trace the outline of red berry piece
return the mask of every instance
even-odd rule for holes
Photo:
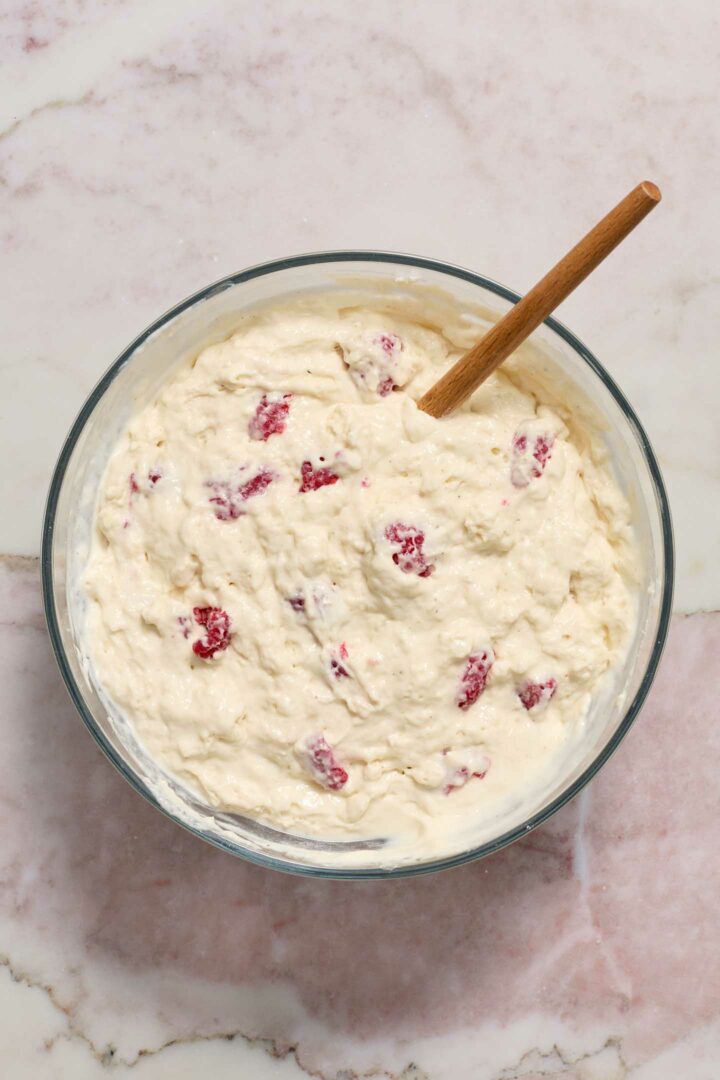
[[[398,352],[402,351],[403,347],[401,339],[396,335],[392,333],[386,333],[378,336],[375,340],[376,342],[388,356],[393,356]]]
[[[321,734],[317,734],[307,738],[302,745],[299,755],[301,762],[317,783],[329,790],[336,791],[340,790],[348,781],[348,773],[338,761],[332,748]]]
[[[310,461],[304,461],[301,466],[301,483],[299,489],[299,493],[304,493],[317,490],[325,486],[333,485],[340,479],[339,475],[329,468],[325,467],[314,469]]]
[[[521,488],[526,487],[532,479],[539,478],[543,473],[551,457],[554,444],[554,436],[546,434],[539,435],[530,441],[526,433],[516,432],[512,442],[511,465],[511,481],[514,487]]]
[[[264,469],[243,483],[234,483],[226,481],[209,481],[205,483],[213,493],[208,501],[213,505],[216,518],[223,521],[235,520],[245,513],[243,504],[249,499],[264,493],[276,477],[272,470]]]
[[[345,666],[343,661],[347,661],[349,656],[347,647],[345,643],[341,643],[337,652],[331,656],[330,663],[331,674],[337,679],[350,677],[350,673]]]
[[[192,620],[186,616],[179,616],[177,620],[180,627],[180,631],[185,639],[188,639],[190,635],[192,626]]]
[[[147,479],[148,483],[145,487],[146,491],[153,487],[162,479],[163,473],[159,468],[153,468],[148,473]],[[131,496],[138,494],[142,491],[135,472],[130,474],[129,481]]]
[[[537,464],[536,469],[539,470],[534,472],[535,477],[541,475],[545,468],[551,456],[554,443],[554,438],[551,436],[541,436],[536,437],[534,442],[533,453],[533,458]]]
[[[452,775],[451,779],[446,784],[443,789],[443,794],[448,795],[457,789],[465,785],[470,778],[470,774],[467,768],[458,768]]]
[[[234,520],[243,513],[237,493],[229,482],[215,481],[208,481],[205,485],[213,491],[209,501],[213,506],[216,519],[224,521]]]
[[[212,659],[217,653],[226,650],[231,639],[229,615],[222,609],[215,607],[195,607],[192,613],[197,624],[205,628],[205,638],[195,641],[192,647],[194,654],[203,659]]]
[[[380,397],[387,397],[396,387],[396,383],[391,373],[395,365],[396,358],[403,347],[401,339],[397,335],[390,333],[380,334],[375,340],[375,343],[380,346],[384,355],[383,362],[380,366],[380,378],[377,385],[377,392]]]
[[[392,559],[402,572],[425,578],[430,576],[435,569],[434,564],[430,563],[423,551],[425,540],[425,533],[416,527],[399,522],[395,522],[387,526],[384,534],[389,543],[398,546],[399,550],[392,554]]]
[[[377,391],[380,397],[387,397],[395,388],[396,385],[392,377],[388,376],[381,381],[378,385]]]
[[[271,398],[266,395],[263,395],[248,425],[248,434],[251,439],[259,441],[267,441],[271,435],[284,433],[286,427],[292,395],[288,393],[281,396]]]
[[[261,471],[252,478],[239,487],[238,492],[241,500],[245,501],[250,498],[264,493],[275,478],[274,472],[266,469]]]
[[[381,333],[372,338],[368,348],[360,351],[353,356],[352,364],[345,363],[353,380],[360,389],[373,392],[382,397],[388,396],[397,385],[395,377],[398,370],[398,358],[403,347],[401,339],[394,333]]]
[[[541,705],[547,704],[556,692],[557,687],[557,683],[554,678],[550,678],[543,682],[535,682],[528,680],[518,689],[518,696],[524,708],[529,711]]]
[[[456,705],[463,710],[467,710],[476,702],[485,689],[494,659],[494,655],[492,649],[487,649],[468,657],[456,698]]]
[[[487,774],[490,764],[489,758],[485,757],[473,767],[461,766],[455,769],[450,775],[443,789],[443,794],[448,795],[459,788],[463,787],[469,780],[474,778],[483,779]]]
[[[294,594],[286,597],[286,601],[297,614],[312,620],[325,620],[332,607],[337,590],[335,584],[331,587],[323,581],[318,580],[298,589]],[[343,645],[335,653],[340,660],[347,659],[347,647]]]

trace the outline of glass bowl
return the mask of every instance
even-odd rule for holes
[[[503,313],[520,298],[510,290],[478,274],[434,260],[383,252],[341,251],[298,256],[257,266],[219,281],[178,304],[137,337],[106,372],[85,403],[64,444],[50,486],[43,531],[42,572],[45,608],[53,648],[69,693],[91,734],[127,781],[153,805],[203,839],[228,852],[267,867],[321,877],[376,878],[417,874],[449,868],[498,850],[540,824],[577,793],[607,760],[634,721],[652,683],[667,633],[672,601],[673,549],[670,513],[660,470],[644,430],[622,393],[590,351],[566,327],[549,318],[533,336],[548,364],[591,408],[618,480],[630,502],[642,562],[638,620],[629,654],[613,685],[596,700],[582,738],[572,748],[561,770],[545,785],[479,825],[476,834],[454,839],[442,856],[399,858],[387,840],[335,843],[289,835],[255,821],[211,808],[151,759],[95,683],[88,663],[78,646],[84,602],[79,582],[88,553],[97,488],[110,452],[133,411],[152,397],[171,372],[207,345],[227,338],[247,309],[307,292],[363,290],[371,300],[373,290],[389,290],[415,304],[424,291],[442,289],[472,320],[480,310],[489,322]]]

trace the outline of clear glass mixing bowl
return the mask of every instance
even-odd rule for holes
[[[593,407],[619,482],[630,501],[642,561],[639,616],[627,662],[608,691],[596,701],[583,740],[573,747],[562,770],[542,788],[479,825],[476,835],[449,842],[443,857],[399,859],[385,840],[332,843],[285,834],[253,820],[215,811],[152,761],[94,682],[89,666],[78,647],[84,602],[79,582],[88,551],[97,486],[113,446],[132,413],[153,396],[170,372],[205,346],[229,337],[242,313],[255,306],[305,293],[363,288],[371,298],[373,286],[413,299],[429,288],[443,290],[465,311],[482,309],[495,319],[519,299],[512,291],[478,274],[434,260],[382,252],[342,251],[299,256],[257,266],[221,280],[178,304],[144,331],[111,366],[90,395],[68,435],[53,476],[44,520],[42,567],[45,607],[52,643],[66,686],[87,728],[119,771],[149,802],[194,833],[222,849],[268,867],[316,876],[366,878],[418,874],[452,867],[500,849],[544,821],[583,787],[610,756],[635,719],[653,680],[668,629],[672,598],[673,554],[671,519],[662,478],[647,436],[623,394],[588,349],[566,328],[551,318],[533,335],[559,376]]]

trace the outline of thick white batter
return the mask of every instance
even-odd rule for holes
[[[546,770],[583,719],[600,679],[623,656],[635,614],[627,506],[594,449],[575,441],[561,416],[531,392],[519,368],[495,374],[462,411],[439,422],[416,410],[415,400],[461,351],[439,330],[362,308],[336,308],[321,299],[249,317],[229,341],[207,349],[167,384],[155,402],[135,417],[110,462],[99,496],[96,538],[87,570],[87,639],[97,678],[132,723],[149,752],[214,806],[252,816],[291,832],[342,839],[406,835],[434,847],[473,812],[486,813]]]

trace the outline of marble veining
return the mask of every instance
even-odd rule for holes
[[[720,178],[717,114],[718,15],[710,0],[672,7],[647,0],[608,4],[417,0],[414,4],[287,0],[282,5],[224,0],[7,0],[0,15],[0,253],[4,267],[2,409],[6,447],[0,466],[5,511],[0,522],[0,672],[3,688],[0,823],[0,1062],[8,1078],[213,1077],[452,1080],[718,1080],[720,983],[716,970],[718,877],[715,689],[719,640],[720,438],[717,420],[720,219],[711,200]],[[632,732],[592,785],[542,829],[491,859],[433,878],[387,883],[320,883],[270,874],[206,848],[148,807],[105,762],[71,707],[50,654],[40,603],[37,560],[43,497],[63,437],[93,383],[129,340],[168,306],[223,274],[288,253],[338,247],[378,247],[430,255],[467,265],[523,291],[626,189],[647,175],[663,188],[663,206],[559,312],[619,381],[647,427],[668,482],[678,544],[677,614],[656,687]]]

